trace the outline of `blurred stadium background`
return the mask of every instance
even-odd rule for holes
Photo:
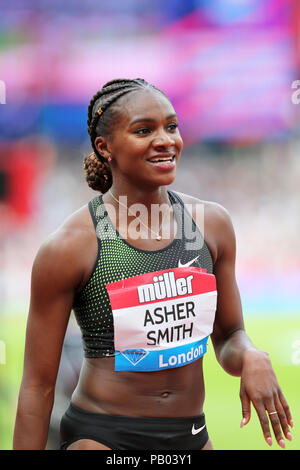
[[[41,243],[71,213],[96,195],[86,186],[82,168],[83,158],[90,150],[86,124],[87,106],[92,95],[107,81],[116,77],[143,77],[165,91],[170,97],[178,114],[185,147],[173,188],[224,205],[231,214],[237,237],[237,276],[242,298],[246,328],[256,346],[268,351],[282,388],[290,405],[295,423],[292,443],[287,442],[287,449],[300,449],[300,403],[300,321],[299,317],[300,259],[299,241],[300,221],[300,107],[293,97],[292,83],[300,77],[300,2],[289,0],[148,0],[84,0],[16,0],[12,3],[0,0],[0,342],[0,449],[11,449],[17,399],[22,373],[25,329],[30,293],[30,273],[34,257]],[[241,411],[239,396],[239,379],[227,376],[218,365],[210,346],[205,362],[206,390],[205,409],[209,432],[216,449],[267,449],[254,411],[250,424],[240,431]],[[71,316],[60,369],[48,448],[57,447],[57,426],[76,382],[81,360],[79,332]]]

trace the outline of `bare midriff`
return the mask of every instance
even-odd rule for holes
[[[72,396],[71,402],[80,408],[91,412],[126,416],[147,417],[180,417],[197,416],[203,412],[204,390],[202,364],[203,358],[185,366],[162,371],[148,372],[114,372],[114,357],[108,358],[86,358],[83,363],[78,384]]]

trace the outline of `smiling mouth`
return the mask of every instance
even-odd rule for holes
[[[154,157],[150,159],[147,159],[148,162],[153,164],[160,163],[167,163],[165,164],[171,163],[175,161],[175,155],[171,155],[167,157]]]

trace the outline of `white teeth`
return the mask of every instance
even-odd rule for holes
[[[174,158],[174,156],[167,158],[156,159],[154,160],[155,159],[148,160],[153,163],[164,162],[162,163],[172,162]]]

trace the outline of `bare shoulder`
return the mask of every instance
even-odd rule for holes
[[[178,192],[176,192],[181,199],[187,207],[187,209],[191,211],[194,216],[198,204],[204,207],[204,213],[206,222],[225,226],[227,224],[231,225],[231,218],[229,213],[227,209],[219,203],[211,201],[202,200],[193,196]]]
[[[203,224],[204,236],[205,240],[209,246],[213,256],[214,262],[220,257],[224,250],[235,250],[235,235],[231,217],[227,209],[219,203],[212,201],[201,200],[193,196],[178,192],[176,193],[182,200],[197,224],[197,207],[200,206],[203,210],[204,219]]]
[[[89,215],[88,205],[85,205],[69,216],[54,232],[49,235],[42,245],[40,251],[55,255],[72,254],[73,250],[84,246],[93,233],[93,228],[91,219]]]
[[[72,214],[52,233],[47,238],[42,244],[39,249],[33,264],[33,276],[36,272],[40,278],[43,276],[59,280],[62,276],[67,282],[79,285],[81,279],[84,275],[87,265],[90,256],[95,256],[94,252],[97,248],[96,236],[92,220],[89,213],[88,205],[85,205]],[[91,249],[95,246],[95,250]]]

